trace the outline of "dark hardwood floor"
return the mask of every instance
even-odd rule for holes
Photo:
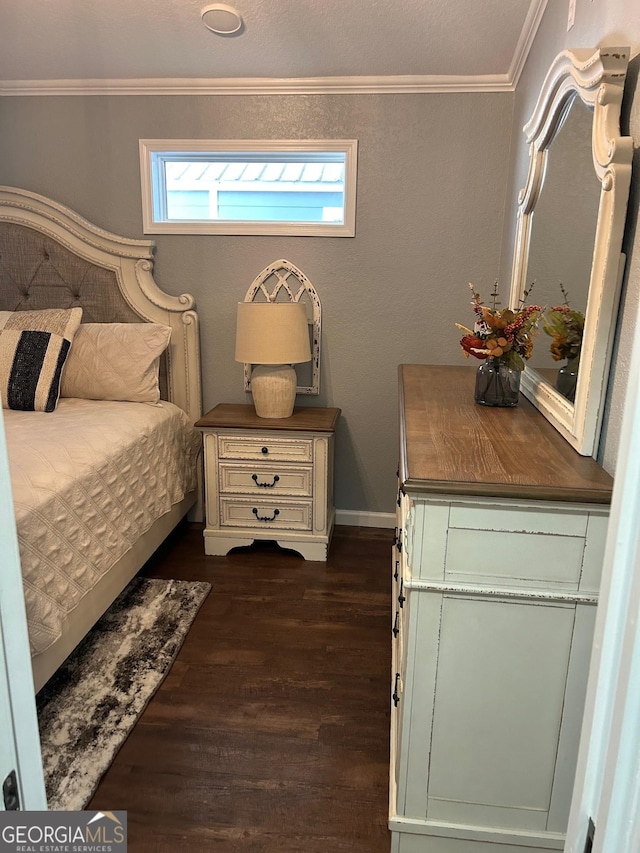
[[[128,810],[129,853],[199,851],[255,853],[389,853],[390,836],[387,829],[390,655],[389,578],[390,530],[337,527],[327,564],[307,561],[268,542],[236,551],[226,557],[205,557],[201,529],[183,526],[144,569],[149,576],[210,581],[214,585],[168,675],[109,769],[88,808]]]

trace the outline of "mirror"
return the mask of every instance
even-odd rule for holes
[[[527,281],[533,284],[530,301],[559,311],[546,318],[527,367],[535,370],[570,402],[574,402],[580,360],[581,328],[586,312],[601,186],[594,171],[591,149],[592,110],[575,96],[568,105],[563,122],[548,149],[545,177],[532,216],[530,247],[527,268]]]
[[[529,301],[548,308],[522,379],[522,391],[581,454],[592,455],[597,447],[605,395],[622,268],[621,246],[631,173],[632,139],[620,136],[619,115],[629,51],[618,47],[595,51],[564,51],[555,59],[546,78],[532,118],[525,127],[530,155],[527,183],[520,193],[510,303],[516,306],[533,282]]]

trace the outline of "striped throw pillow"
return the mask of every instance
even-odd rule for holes
[[[0,392],[3,408],[31,411],[51,412],[55,410],[59,396],[61,375],[73,338],[82,318],[82,308],[11,312],[0,311]]]

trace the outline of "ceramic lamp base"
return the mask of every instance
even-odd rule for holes
[[[297,379],[295,369],[289,365],[259,365],[253,368],[251,375],[251,387],[256,413],[260,418],[285,418],[291,416],[295,402]]]

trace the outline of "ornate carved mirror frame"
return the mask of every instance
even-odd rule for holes
[[[601,48],[594,52],[587,50],[563,51],[554,61],[545,79],[532,117],[524,128],[529,148],[529,169],[526,184],[519,194],[516,236],[510,302],[512,306],[517,305],[527,285],[527,269],[535,207],[544,182],[549,148],[565,119],[573,101],[578,97],[592,112],[592,150],[595,173],[601,187],[575,399],[573,403],[559,393],[541,373],[526,366],[522,379],[522,391],[581,455],[593,455],[597,447],[603,412],[624,261],[621,248],[629,191],[633,150],[632,139],[620,135],[620,111],[629,53],[629,48]],[[536,339],[536,346],[544,345],[542,335]],[[531,300],[536,303],[535,288]],[[566,222],[568,234],[572,223]]]

